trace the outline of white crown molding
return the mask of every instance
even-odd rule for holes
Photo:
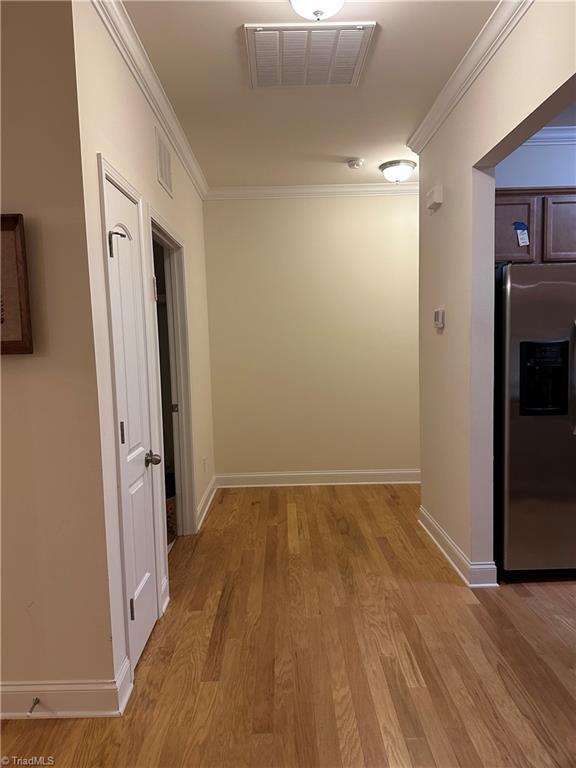
[[[217,474],[216,483],[216,488],[245,487],[321,485],[358,484],[387,484],[420,483],[420,471],[416,469],[394,469],[392,470],[359,470],[337,471],[315,471],[235,474]]]
[[[523,146],[533,147],[540,146],[567,145],[572,145],[576,144],[576,126],[546,126],[525,142]]]
[[[419,522],[436,546],[440,550],[457,573],[469,587],[475,588],[498,587],[496,564],[492,561],[472,562],[459,546],[422,505],[419,511]]]
[[[440,92],[426,116],[420,125],[407,141],[407,146],[419,155],[450,114],[531,6],[534,0],[501,0]]]
[[[114,680],[27,681],[3,683],[0,689],[0,695],[2,703],[1,713],[2,719],[20,719],[29,717],[33,719],[90,717],[117,717],[123,713],[133,688],[129,659],[125,657]],[[31,714],[27,715],[35,696],[41,700]]]
[[[361,184],[311,185],[279,186],[226,187],[210,189],[205,197],[207,201],[222,200],[249,199],[309,198],[357,197],[376,196],[392,196],[418,195],[419,186],[417,182],[399,184],[385,183]]]
[[[93,5],[111,36],[118,50],[138,83],[154,114],[183,165],[200,196],[204,198],[208,189],[207,181],[198,162],[193,153],[185,133],[153,67],[123,4],[120,0],[92,0]]]

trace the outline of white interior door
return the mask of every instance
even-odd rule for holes
[[[109,297],[115,383],[121,512],[130,658],[134,669],[159,614],[157,603],[152,473],[164,471],[159,457],[151,452],[150,404],[146,338],[144,269],[138,205],[117,188],[110,180],[106,178],[105,189]]]

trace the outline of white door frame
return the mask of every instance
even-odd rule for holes
[[[170,383],[170,394],[172,406],[171,414],[173,451],[175,468],[175,479],[177,535],[182,535],[184,530],[183,515],[185,504],[183,489],[183,470],[184,464],[182,459],[180,422],[182,418],[180,408],[179,365],[176,356],[176,329],[178,321],[175,314],[172,280],[172,270],[173,252],[169,251],[167,247],[162,244],[165,291],[165,301],[169,355]],[[162,239],[153,225],[153,231],[155,242],[161,243]],[[173,405],[177,403],[177,411],[173,410]]]
[[[177,393],[178,415],[174,420],[175,458],[179,497],[177,504],[178,524],[178,535],[187,535],[197,532],[197,526],[194,499],[194,491],[191,475],[194,465],[193,461],[191,398],[187,304],[187,289],[186,262],[183,240],[151,206],[148,215],[149,233],[148,242],[152,253],[153,237],[163,246],[170,262],[170,269],[166,276],[166,289],[169,314],[169,326],[172,326],[170,344],[171,371],[174,377],[172,384]],[[155,427],[162,436],[162,414],[160,409],[158,422]],[[157,365],[157,378],[156,385],[160,394],[160,373]],[[158,346],[157,325],[154,343]],[[157,360],[160,354],[156,349]]]
[[[139,232],[142,245],[144,283],[149,286],[149,300],[144,302],[147,365],[150,384],[149,398],[152,448],[156,449],[162,443],[158,441],[157,425],[159,418],[161,423],[161,405],[156,384],[159,374],[157,355],[157,337],[153,277],[153,265],[149,232],[149,223],[148,205],[142,196],[102,155],[98,153],[104,269],[106,288],[106,318],[108,325],[108,337],[110,357],[110,376],[112,395],[113,428],[101,436],[103,452],[107,450],[115,455],[114,470],[117,509],[116,522],[119,530],[110,533],[113,542],[118,541],[120,546],[108,552],[109,567],[111,574],[121,573],[121,585],[110,576],[110,586],[111,602],[118,607],[117,592],[121,588],[125,647],[130,663],[132,680],[134,675],[134,665],[129,652],[129,618],[121,521],[122,509],[119,476],[120,458],[118,449],[119,443],[119,422],[116,403],[116,387],[114,378],[112,332],[109,310],[109,288],[107,275],[108,243],[106,224],[105,189],[108,180],[138,206]],[[166,609],[169,599],[166,538],[166,522],[164,492],[164,484],[158,474],[152,474],[152,484],[154,515],[153,525],[155,546],[157,613],[159,619]]]

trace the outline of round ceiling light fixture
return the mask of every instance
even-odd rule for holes
[[[309,20],[322,21],[333,16],[340,11],[344,4],[344,0],[289,0],[294,11],[299,15]]]
[[[411,176],[417,164],[413,161],[409,160],[394,160],[383,163],[379,166],[379,169],[383,174],[387,181],[397,183],[407,181]]]

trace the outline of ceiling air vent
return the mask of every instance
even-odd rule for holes
[[[330,23],[315,22],[308,24],[246,24],[245,29],[252,87],[340,85],[354,86],[358,84],[376,22]]]
[[[159,182],[168,193],[173,197],[172,177],[171,152],[167,143],[157,129],[156,134],[157,162],[157,177]]]

